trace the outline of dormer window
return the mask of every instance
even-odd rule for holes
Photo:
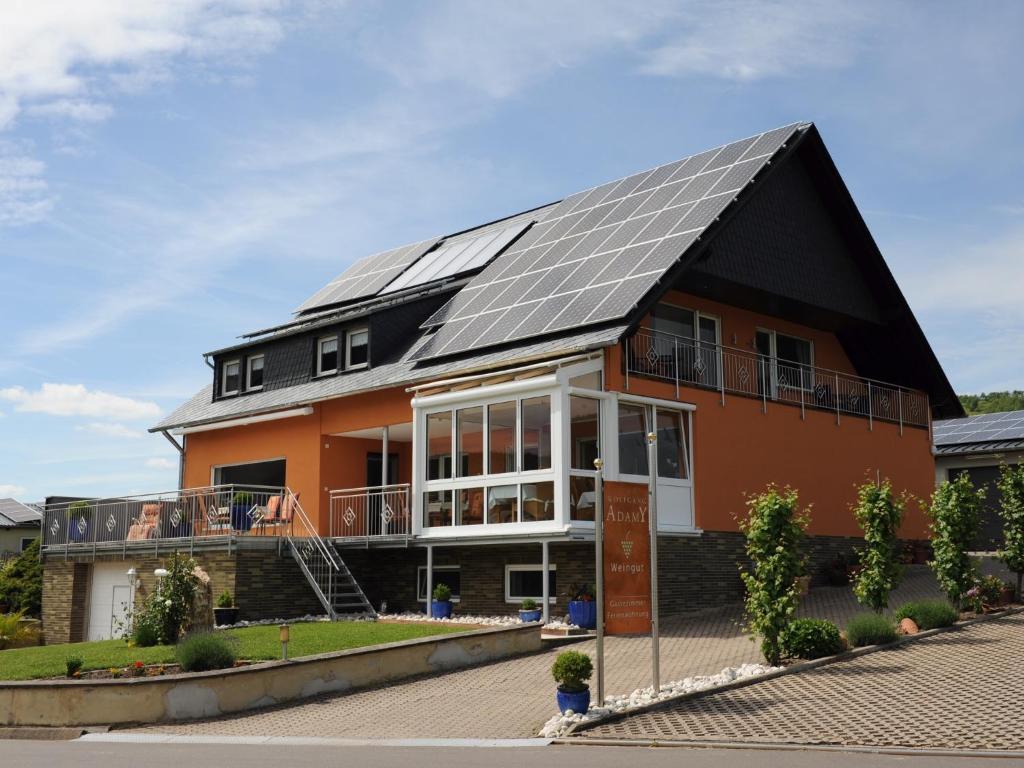
[[[338,369],[338,336],[333,336],[321,337],[318,341],[318,348],[316,373],[318,376],[332,374],[336,373]]]
[[[368,366],[368,330],[364,328],[350,331],[346,334],[346,369],[361,368]]]
[[[241,365],[238,359],[225,362],[222,367],[222,396],[238,395],[240,388],[240,379]]]
[[[247,365],[247,391],[256,391],[263,389],[264,367],[264,355],[260,354],[249,357]]]

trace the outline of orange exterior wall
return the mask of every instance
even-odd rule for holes
[[[708,531],[737,531],[736,517],[745,513],[745,494],[756,493],[772,482],[799,490],[801,506],[811,505],[810,534],[861,536],[850,507],[856,500],[856,486],[868,476],[890,477],[896,492],[906,491],[921,499],[927,499],[933,490],[935,473],[929,430],[906,426],[901,437],[898,425],[876,421],[871,430],[867,419],[842,414],[837,425],[835,413],[807,409],[804,420],[799,407],[770,401],[764,414],[761,400],[727,393],[724,407],[718,392],[683,386],[679,399],[697,406],[693,416],[693,468],[696,525]],[[856,373],[834,335],[677,293],[671,302],[719,316],[722,343],[750,350],[757,326],[812,339],[816,366]],[[620,346],[606,351],[606,389],[670,400],[675,400],[675,385],[633,376],[626,390]],[[907,538],[926,538],[927,521],[919,504],[908,503],[900,536]]]

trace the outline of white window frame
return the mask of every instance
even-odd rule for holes
[[[808,387],[803,387],[803,377],[801,376],[800,386],[788,385],[794,389],[801,390],[808,394],[814,389],[815,381],[815,349],[814,340],[796,334],[779,331],[775,329],[759,326],[755,330],[755,339],[758,332],[768,334],[770,350],[769,359],[770,369],[769,378],[770,388],[769,397],[776,399],[778,395],[778,366],[780,362],[777,351],[777,336],[780,335],[808,343],[810,350],[810,362],[808,366],[810,370],[810,381]],[[802,365],[793,361],[781,361],[790,365]]]
[[[246,392],[253,392],[263,390],[263,384],[255,386],[251,384],[253,364],[257,359],[263,362],[263,367],[260,372],[265,372],[265,355],[261,353],[247,358],[246,367]]]
[[[516,597],[512,597],[510,589],[511,581],[510,576],[512,572],[536,571],[542,573],[543,568],[543,564],[506,564],[505,569],[505,602],[512,604],[520,604],[526,599],[532,599],[538,602],[543,602],[543,595],[532,596],[526,595]],[[554,604],[557,598],[556,594],[549,594],[549,604]],[[549,572],[557,572],[557,564],[549,563]]]
[[[316,377],[337,374],[339,370],[338,365],[340,361],[340,342],[338,333],[319,337],[318,336],[316,350]],[[331,341],[332,339],[336,345],[335,355],[336,353],[336,363],[335,368],[325,370],[321,368],[323,355],[322,348],[324,342]]]
[[[460,595],[452,594],[451,603],[461,603],[461,565],[436,565],[432,567],[433,573],[458,571],[460,574]],[[417,566],[416,581],[416,601],[419,603],[426,603],[432,596],[425,598],[420,597],[419,587],[421,574],[423,575],[423,579],[424,587],[426,587],[426,580],[425,576],[427,569],[426,565]],[[438,583],[435,579],[434,586]]]
[[[361,327],[347,331],[345,335],[345,370],[357,370],[369,367],[369,349],[370,339],[368,327]],[[360,333],[366,333],[367,362],[352,365],[351,361],[352,341],[353,336]]]
[[[241,358],[235,358],[237,359],[227,360],[222,363],[221,370],[221,396],[228,396],[240,394],[242,383],[242,375]],[[238,387],[230,391],[227,384],[228,378],[228,368],[232,365],[237,366]]]

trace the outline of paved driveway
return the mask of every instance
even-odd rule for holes
[[[318,697],[298,704],[276,707],[249,714],[138,729],[142,732],[249,736],[278,735],[362,738],[510,738],[534,736],[556,710],[550,668],[561,647],[534,655],[354,693]],[[740,632],[741,612],[736,605],[664,620],[661,647],[662,681],[718,672],[723,668],[761,660],[755,645]],[[627,693],[650,684],[650,639],[617,637],[606,640],[607,694]],[[803,614],[835,618],[840,623],[859,610],[849,588],[814,588],[800,609]],[[922,568],[913,568],[894,597],[894,603],[938,594],[930,574]],[[588,640],[572,647],[594,655],[594,641]]]

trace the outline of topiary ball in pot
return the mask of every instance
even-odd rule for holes
[[[433,590],[431,608],[431,617],[435,619],[448,619],[452,616],[451,590],[449,586],[443,583],[438,583]]]
[[[590,707],[590,690],[586,681],[590,679],[593,671],[592,661],[588,655],[577,651],[566,651],[559,654],[552,667],[552,676],[558,684],[556,692],[556,700],[560,711],[564,714],[570,711],[577,714],[584,714]]]
[[[542,616],[542,611],[535,600],[531,598],[527,598],[522,601],[519,611],[519,617],[522,622],[533,622],[540,621]]]

